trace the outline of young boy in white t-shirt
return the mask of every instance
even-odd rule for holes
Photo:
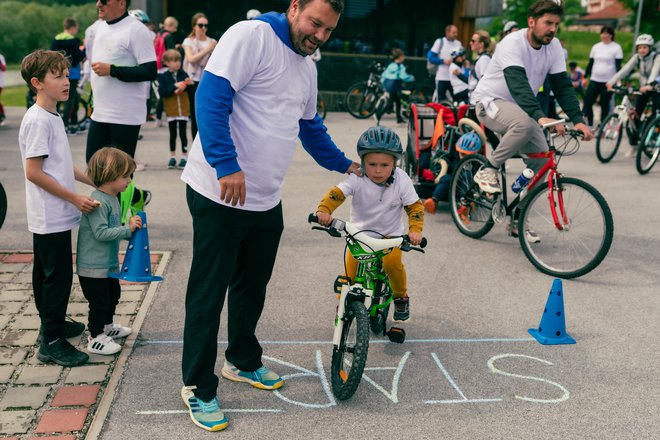
[[[33,234],[34,261],[32,279],[35,302],[41,321],[41,334],[38,359],[43,362],[54,362],[63,366],[72,367],[86,363],[89,356],[71,345],[66,339],[82,334],[85,327],[82,323],[66,320],[66,313],[72,282],[72,257],[71,230],[80,222],[80,212],[92,212],[99,203],[87,196],[76,193],[75,180],[94,186],[84,172],[74,167],[64,124],[56,109],[57,101],[63,102],[67,100],[70,88],[68,76],[69,63],[61,52],[37,50],[24,58],[21,67],[21,75],[32,91],[36,92],[36,103],[24,114],[19,133],[19,143],[26,180],[26,200],[28,228]]]
[[[459,103],[469,103],[468,79],[468,75],[465,74],[463,65],[465,61],[465,50],[462,48],[451,53],[452,61],[449,67],[450,77],[450,81],[455,102]]]
[[[327,226],[332,222],[332,212],[343,203],[347,196],[352,196],[350,221],[358,226],[360,230],[370,231],[389,237],[403,234],[404,230],[402,208],[408,214],[410,244],[419,245],[421,241],[424,217],[424,209],[410,178],[404,171],[396,167],[396,162],[401,158],[403,151],[398,135],[388,127],[377,126],[370,128],[361,135],[357,145],[357,150],[362,162],[363,176],[351,175],[338,185],[330,189],[319,204],[316,213],[320,224]],[[405,268],[401,260],[401,250],[395,247],[392,252],[383,258],[382,263],[393,291],[395,308],[393,316],[394,321],[407,321],[409,317],[409,301]],[[347,252],[346,261],[347,277],[354,279],[357,269],[357,261]]]

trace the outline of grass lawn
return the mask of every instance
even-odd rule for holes
[[[15,87],[3,88],[0,98],[4,106],[11,106],[26,107],[26,101],[25,97],[28,89],[27,86],[13,86]]]

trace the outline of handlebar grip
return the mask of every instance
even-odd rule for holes
[[[315,214],[311,213],[310,213],[308,217],[308,223],[318,223],[319,221],[318,217]]]
[[[421,241],[419,246],[422,248],[425,248],[427,244],[427,240],[426,237],[423,237]]]

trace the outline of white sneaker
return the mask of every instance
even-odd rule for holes
[[[525,236],[526,240],[530,243],[538,243],[542,241],[540,237],[534,230],[527,228],[525,230]],[[512,237],[518,237],[518,227],[516,223],[511,226],[506,227]]]
[[[501,193],[502,191],[499,181],[498,176],[498,172],[493,168],[487,167],[483,167],[478,170],[473,179],[475,183],[479,185],[481,191],[488,193]]]
[[[122,338],[127,336],[132,333],[132,328],[125,327],[115,323],[111,323],[113,324],[108,324],[104,326],[104,334],[112,338]]]
[[[87,352],[103,355],[111,355],[116,353],[121,350],[121,346],[115,342],[112,338],[101,332],[97,337],[93,338],[90,336],[88,336]]]
[[[624,155],[624,157],[629,158],[637,157],[636,156],[636,151],[637,151],[635,147],[631,147]]]

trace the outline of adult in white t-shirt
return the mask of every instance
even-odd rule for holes
[[[255,334],[283,228],[281,188],[299,137],[306,151],[323,167],[340,172],[359,172],[359,165],[345,157],[331,139],[316,111],[317,77],[315,63],[308,57],[330,37],[339,20],[342,3],[323,0],[312,0],[301,7],[297,0],[293,0],[286,14],[266,13],[252,20],[238,22],[225,32],[209,60],[199,85],[197,102],[199,131],[192,145],[182,179],[187,185],[187,201],[193,220],[193,257],[187,289],[182,368],[184,385],[196,387],[188,402],[216,400],[218,380],[214,373],[217,354],[217,335],[227,287],[229,300],[228,331],[229,338],[222,375],[236,381],[241,370],[247,377],[257,373],[260,388],[275,389],[284,384],[279,376],[264,367],[261,360],[262,350]],[[216,414],[218,421],[214,426],[224,426],[220,414]]]
[[[478,119],[488,128],[503,135],[499,146],[488,155],[488,163],[475,175],[475,180],[483,191],[492,193],[501,192],[497,171],[507,159],[518,153],[546,152],[548,148],[541,125],[554,121],[544,114],[535,96],[548,75],[556,98],[576,128],[584,132],[586,141],[593,136],[583,121],[578,102],[567,74],[561,44],[555,37],[564,9],[552,0],[537,0],[528,10],[528,27],[510,34],[498,44],[491,62],[472,95],[472,102],[477,104],[476,110]],[[541,167],[545,159],[527,159],[526,164],[535,171]],[[565,130],[563,126],[557,126],[556,130],[562,134]]]
[[[445,36],[436,40],[427,54],[427,59],[430,63],[438,65],[435,77],[437,92],[437,98],[438,102],[447,99],[447,91],[452,92],[450,77],[449,66],[452,61],[451,53],[463,48],[462,44],[458,39],[458,30],[455,25],[451,24],[445,27]]]
[[[592,127],[594,118],[593,107],[597,97],[600,96],[601,118],[601,122],[608,115],[610,106],[610,94],[607,89],[606,84],[616,73],[621,67],[623,56],[622,47],[614,41],[615,35],[615,29],[608,25],[601,28],[600,37],[601,41],[593,46],[590,52],[588,65],[586,69],[585,78],[590,78],[584,99],[583,112],[587,119],[588,124]]]
[[[89,127],[86,150],[87,162],[95,152],[107,145],[113,145],[134,157],[141,125],[146,121],[147,111],[148,83],[157,79],[157,66],[152,34],[147,27],[126,11],[126,1],[118,0],[105,3],[97,3],[99,18],[104,21],[97,25],[91,62],[91,84],[94,97],[94,109]],[[147,190],[137,190],[131,184],[124,196],[129,204],[133,204],[133,212],[141,210],[151,197]]]
[[[207,17],[202,13],[197,13],[192,18],[192,33],[183,41],[182,46],[185,52],[184,63],[184,69],[194,83],[186,88],[189,95],[191,114],[190,118],[191,122],[191,132],[193,139],[197,134],[198,129],[195,108],[195,101],[196,91],[207,63],[217,43],[215,39],[207,36],[207,31],[209,24]]]

